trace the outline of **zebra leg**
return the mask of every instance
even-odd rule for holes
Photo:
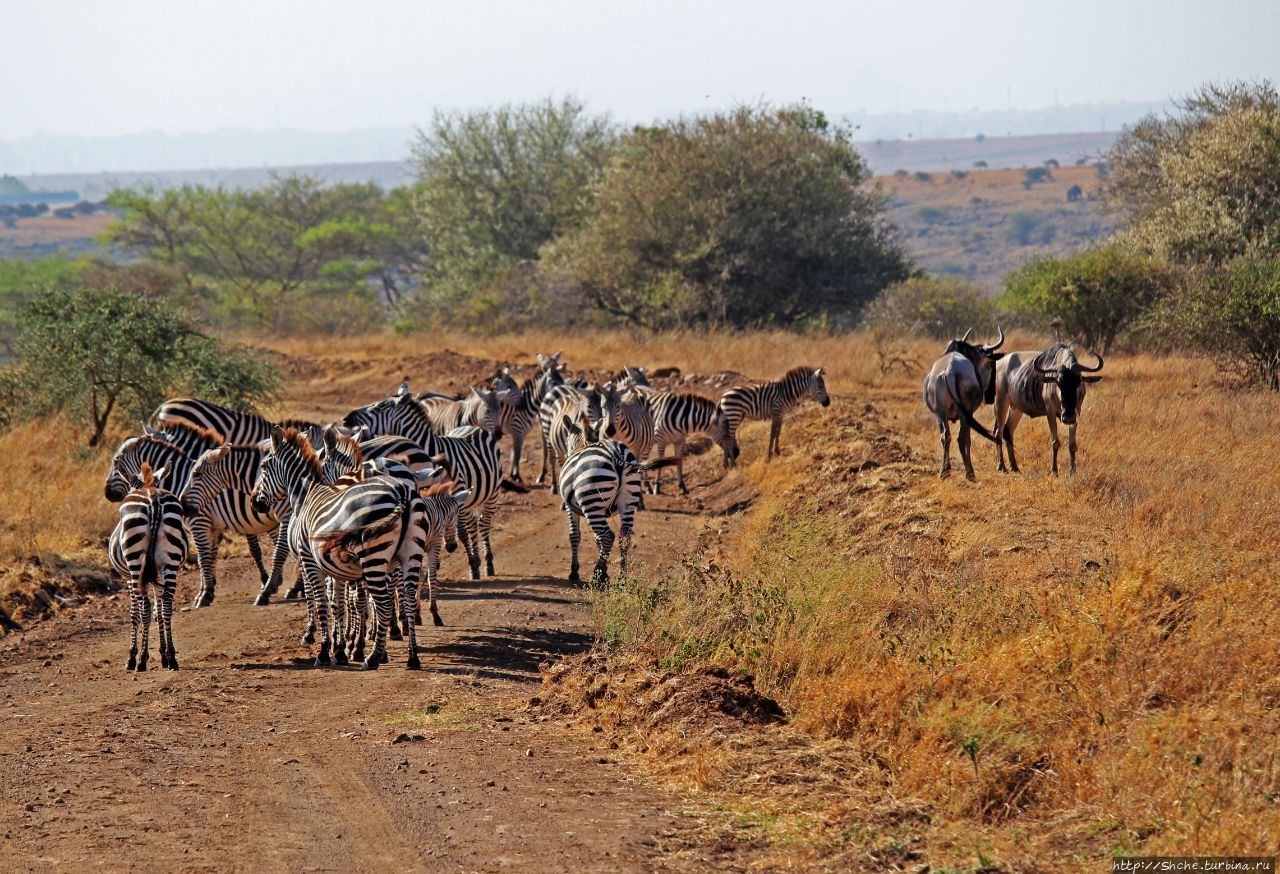
[[[464,509],[459,512],[458,531],[459,536],[462,540],[469,561],[472,580],[480,580],[480,551],[478,523],[475,513],[472,509]]]
[[[376,670],[382,662],[386,650],[387,632],[392,616],[392,603],[387,586],[387,576],[384,568],[377,567],[364,567],[364,581],[376,610],[375,635],[372,651],[362,664],[362,670]]]
[[[656,495],[661,494],[661,489],[663,472],[663,468],[658,468],[653,473],[652,487],[650,493]],[[666,445],[664,442],[656,442],[656,459],[664,458]]]
[[[139,597],[140,605],[142,632],[139,657],[136,668],[137,672],[145,672],[147,667],[149,644],[149,633],[152,614],[152,604],[144,587]]]
[[[162,575],[163,612],[160,617],[163,623],[162,646],[167,646],[167,666],[171,671],[179,669],[173,637],[173,627],[172,620],[177,581],[175,571],[171,568],[166,568]]]
[[[536,484],[543,484],[546,480],[548,472],[549,462],[549,436],[548,429],[544,427],[542,430],[542,468],[540,473],[536,480]]]
[[[402,640],[410,623],[410,618],[405,615],[406,607],[402,600],[399,588],[399,569],[392,571],[389,577],[388,592],[392,605],[392,610],[389,629],[389,636],[391,640]]]
[[[480,533],[483,543],[486,568],[486,575],[490,577],[496,576],[493,551],[491,543],[491,531],[493,520],[498,504],[498,495],[496,491],[484,504],[479,520]]]
[[[192,606],[197,609],[210,605],[214,600],[216,580],[215,573],[221,531],[214,530],[208,517],[198,516],[187,520],[189,530],[196,545],[201,581],[201,585]]]
[[[403,568],[403,589],[400,602],[409,610],[414,610],[417,604],[419,580],[422,568],[421,561],[422,557],[421,552],[413,550]],[[421,664],[416,648],[416,626],[406,615],[405,630],[405,637],[408,651],[407,668],[411,670],[420,670]]]
[[[523,431],[511,433],[512,447],[511,476],[512,480],[516,482],[523,483],[521,472],[522,449],[525,435]]]
[[[627,571],[629,554],[632,542],[632,536],[635,508],[630,505],[622,509],[620,513],[619,545],[620,559],[620,574],[625,575]]]
[[[258,535],[245,535],[249,551],[259,571],[260,577],[260,585],[264,588],[267,584],[269,579],[268,572],[263,560],[262,550],[259,542]]]
[[[332,637],[333,641],[333,655],[335,665],[348,665],[346,642],[344,631],[346,623],[346,604],[349,585],[358,585],[358,582],[354,582],[343,579],[332,579],[333,589],[332,601],[334,633]]]
[[[781,416],[774,416],[771,421],[771,427],[766,462],[767,464],[775,455],[780,456],[781,452],[779,443],[782,424],[782,420]]]
[[[440,557],[440,544],[438,540],[430,545],[427,549],[426,580],[426,589],[428,597],[428,605],[435,627],[444,625],[437,608],[436,599],[436,586]]]
[[[138,600],[137,590],[142,586],[140,577],[129,579],[129,609],[131,625],[131,644],[125,670],[132,671],[136,669],[137,662],[139,627],[141,619],[141,610]]]
[[[315,631],[318,627],[321,637],[321,647],[313,665],[317,667],[330,665],[329,621],[326,595],[323,582],[319,578],[318,569],[309,557],[305,558],[299,557],[299,569],[304,578],[309,608],[309,622],[308,633],[303,637],[303,642],[309,644],[314,641]]]
[[[605,517],[602,516],[588,520],[596,539],[599,552],[592,579],[592,586],[604,586],[609,583],[608,564],[608,559],[612,549],[615,536]]]
[[[287,531],[287,520],[279,525],[273,537],[272,558],[269,575],[254,604],[258,606],[268,605],[271,597],[276,594],[282,581],[285,562],[288,554]]]
[[[351,656],[353,661],[362,661],[365,657],[365,644],[368,633],[368,618],[369,602],[367,590],[362,584],[354,588],[354,605],[351,618],[354,626],[353,637],[354,649]]]
[[[579,547],[581,538],[579,518],[573,510],[566,506],[565,511],[568,518],[569,530],[569,537],[571,552],[571,568],[568,580],[572,583],[580,583]]]
[[[676,443],[674,448],[677,461],[676,467],[677,471],[678,484],[681,494],[686,495],[689,493],[683,474],[683,465],[687,450],[685,442],[682,438]]]

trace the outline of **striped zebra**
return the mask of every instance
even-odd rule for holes
[[[779,440],[784,416],[808,396],[827,408],[830,403],[823,376],[824,369],[801,366],[791,369],[779,380],[762,384],[730,388],[722,395],[719,406],[727,421],[735,446],[738,427],[746,420],[771,420],[771,427],[766,462],[780,452]]]
[[[286,534],[289,520],[288,502],[279,501],[266,512],[261,512],[253,505],[250,494],[263,453],[258,447],[234,447],[225,444],[198,455],[193,464],[187,482],[180,495],[188,527],[196,544],[202,582],[194,606],[206,606],[213,602],[216,592],[216,569],[219,541],[225,530],[251,538],[251,553],[257,545],[257,537],[270,534],[274,539],[270,572],[263,575],[260,591],[253,604],[260,606],[267,605],[280,584],[288,551]]]
[[[584,417],[594,426],[601,421],[604,392],[598,386],[583,390],[561,385],[548,396],[543,408],[549,423],[544,436],[544,450],[549,469],[552,494],[557,494],[559,471],[569,452],[568,447],[572,433],[570,426]]]
[[[503,434],[502,423],[504,408],[510,397],[506,389],[497,390],[471,388],[470,393],[459,399],[436,397],[417,397],[437,433],[443,434],[461,426],[473,426],[493,433],[497,439]]]
[[[579,518],[585,518],[597,541],[598,555],[592,579],[592,584],[601,585],[608,583],[608,560],[616,537],[607,519],[616,514],[619,518],[618,536],[621,572],[626,572],[635,514],[642,506],[641,470],[677,463],[675,459],[659,460],[642,465],[628,447],[619,441],[600,438],[598,426],[593,426],[584,414],[575,422],[566,415],[560,424],[569,434],[569,453],[559,473],[559,489],[568,523],[571,552],[570,582],[580,582],[579,549],[581,537]]]
[[[145,461],[154,468],[163,466],[169,470],[168,478],[174,494],[181,495],[187,490],[196,459],[206,451],[223,445],[219,437],[206,431],[202,440],[186,442],[192,452],[183,452],[179,445],[161,437],[147,436],[126,439],[114,454],[107,476],[104,493],[107,500],[114,502],[122,501]],[[215,591],[211,585],[213,569],[216,564],[218,540],[213,531],[237,530],[235,520],[251,515],[244,505],[248,497],[243,493],[228,499],[229,504],[220,506],[214,501],[209,512],[187,516],[186,525],[197,545],[197,559],[201,569],[202,585],[193,603],[196,609],[213,603]],[[262,585],[266,587],[270,580],[256,533],[245,533],[248,548],[258,568]],[[283,562],[283,548],[276,548],[273,554],[273,568],[277,561]],[[191,431],[180,426],[171,430],[180,435]]]
[[[602,432],[606,437],[617,440],[628,446],[638,459],[647,459],[654,443],[655,427],[652,411],[633,389],[624,392],[616,386],[608,383],[603,387],[602,404]],[[649,488],[647,471],[642,471],[642,480],[647,491]]]
[[[433,428],[424,410],[411,396],[405,395],[387,399],[352,411],[344,417],[343,424],[350,428],[367,427],[372,434],[398,435],[416,442],[432,457],[443,456],[450,465],[459,488],[467,489],[470,493],[460,512],[459,533],[466,549],[473,579],[480,579],[480,562],[482,545],[488,576],[496,575],[491,540],[491,529],[498,502],[498,493],[503,484],[501,456],[496,439],[489,431],[477,430],[465,436],[441,436]]]
[[[263,457],[252,493],[260,510],[285,497],[293,511],[288,533],[290,548],[298,558],[321,633],[321,646],[315,665],[329,665],[331,645],[336,664],[347,663],[344,637],[346,588],[352,584],[364,586],[376,609],[374,650],[363,663],[364,670],[376,669],[382,660],[393,609],[388,583],[396,566],[402,571],[404,603],[415,603],[423,553],[423,503],[415,487],[389,475],[374,475],[357,482],[330,484],[324,482],[322,465],[306,436],[293,429],[271,431],[272,450]],[[420,668],[413,625],[408,626],[408,669]],[[337,582],[331,604],[320,577],[330,576]],[[333,613],[334,629],[330,628],[330,605]]]
[[[188,545],[182,523],[182,510],[178,498],[159,486],[166,468],[153,469],[149,462],[144,462],[139,471],[140,483],[123,497],[119,512],[119,520],[109,539],[108,552],[112,568],[128,583],[132,634],[126,670],[146,671],[147,667],[149,631],[153,609],[157,620],[161,666],[176,671],[178,666],[172,632],[173,601],[176,589],[176,576],[188,553]],[[137,634],[141,624],[142,633],[140,649]]]
[[[553,453],[553,431],[564,411],[562,408],[567,399],[586,404],[589,418],[593,425],[599,422],[601,417],[601,393],[584,382],[581,386],[563,383],[548,390],[545,394],[539,408],[539,417],[543,448],[543,468],[537,479],[537,483],[551,482],[553,494],[557,487],[557,459]],[[559,460],[563,461],[563,454]]]
[[[631,385],[630,390],[636,399],[648,407],[654,422],[654,440],[658,458],[663,458],[667,444],[673,444],[677,470],[678,485],[683,494],[689,493],[683,475],[683,462],[687,453],[686,442],[692,434],[705,433],[722,448],[726,467],[730,466],[738,455],[738,448],[724,416],[715,402],[694,393],[678,393]],[[661,494],[661,470],[654,477],[653,494]]]
[[[186,397],[167,400],[153,413],[152,420],[163,429],[176,423],[207,430],[221,435],[226,443],[239,446],[253,445],[267,438],[270,434],[271,422],[259,414],[234,410],[210,401]]]
[[[548,391],[564,383],[561,364],[558,359],[560,353],[550,357],[539,354],[540,369],[534,376],[519,384],[510,373],[510,368],[504,368],[490,380],[495,389],[505,389],[514,393],[503,406],[502,426],[504,433],[510,435],[512,445],[511,466],[511,479],[522,484],[521,462],[525,437],[533,428],[539,417],[539,409]]]

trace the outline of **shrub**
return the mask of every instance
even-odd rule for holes
[[[1056,228],[1047,216],[1042,213],[1034,211],[1020,211],[1009,214],[1005,232],[1006,239],[1018,245],[1047,244],[1051,242],[1056,234]]]
[[[1162,262],[1113,243],[1061,258],[1044,257],[1032,259],[1005,278],[1004,305],[1039,321],[1044,328],[1057,318],[1068,333],[1105,355],[1118,337],[1130,330],[1172,284],[1171,273]]]
[[[1280,390],[1280,259],[1273,256],[1241,256],[1221,268],[1197,272],[1190,281],[1182,283],[1178,293],[1164,300],[1162,324],[1172,328],[1176,336],[1210,357],[1223,370],[1275,391]]]
[[[624,140],[598,187],[593,208],[583,227],[547,249],[546,259],[582,289],[596,309],[612,318],[654,328],[699,324],[735,325],[852,322],[864,303],[890,282],[907,277],[910,268],[893,229],[883,215],[881,197],[846,132],[829,126],[823,114],[803,105],[789,108],[740,108],[732,112],[634,129]]]
[[[926,224],[935,224],[946,219],[948,214],[946,209],[940,207],[928,206],[921,206],[915,210],[914,215],[916,219]]]
[[[917,276],[892,285],[885,289],[868,308],[866,322],[869,327],[889,329],[900,334],[929,337],[941,340],[958,336],[970,327],[992,325],[996,314],[996,302],[975,285],[953,277],[926,278]]]
[[[1035,184],[1048,181],[1053,178],[1050,168],[1046,166],[1027,168],[1024,172],[1024,185],[1028,187]]]
[[[90,447],[98,444],[114,413],[130,420],[146,419],[158,403],[172,393],[197,393],[242,409],[271,396],[277,380],[273,369],[235,348],[226,346],[196,330],[164,302],[114,290],[54,290],[23,303],[19,315],[19,365],[6,376],[5,391],[14,396],[15,407],[28,414],[62,412],[91,427]]]
[[[989,166],[987,161],[983,160],[978,160],[973,163],[973,167],[976,169],[987,169]]]
[[[923,171],[918,171],[913,174],[916,181],[923,183],[927,183],[932,181],[932,176],[930,173]]]

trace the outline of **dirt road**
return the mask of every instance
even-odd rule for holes
[[[389,664],[376,672],[313,669],[299,638],[305,609],[293,601],[253,608],[257,573],[243,556],[223,562],[215,605],[174,617],[180,672],[161,671],[154,651],[151,671],[138,675],[123,670],[128,647],[125,596],[90,601],[32,629],[3,639],[0,657],[0,867],[6,870],[325,871],[650,870],[668,865],[663,848],[691,824],[679,814],[680,800],[646,785],[602,748],[526,716],[541,661],[590,647],[589,610],[581,593],[563,582],[568,562],[565,522],[553,496],[538,490],[506,502],[495,540],[499,577],[479,583],[459,582],[466,570],[461,551],[445,560],[441,611],[448,627],[420,629],[421,672],[406,671],[404,645],[393,641]],[[658,498],[638,520],[637,555],[654,562],[667,561],[701,524],[690,500]],[[196,573],[182,577],[178,601],[189,604]],[[595,548],[587,536],[583,562],[588,568]]]

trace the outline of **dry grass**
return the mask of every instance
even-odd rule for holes
[[[426,388],[451,375],[446,349],[466,350],[465,366],[479,372],[497,361],[531,364],[535,353],[562,350],[570,368],[604,371],[628,363],[707,374],[725,370],[772,378],[800,361],[825,366],[834,402],[828,411],[808,404],[783,430],[784,459],[767,467],[760,461],[767,426],[749,425],[743,435],[744,462],[724,486],[754,487],[762,495],[739,521],[706,526],[702,554],[676,577],[632,580],[600,605],[608,642],[645,669],[678,672],[713,665],[748,671],[791,715],[783,754],[724,740],[657,744],[663,771],[748,821],[788,859],[800,861],[835,853],[862,863],[906,864],[881,845],[897,809],[922,809],[901,835],[924,834],[930,864],[972,866],[979,855],[1014,869],[1095,866],[1113,852],[1274,852],[1280,842],[1280,773],[1274,741],[1280,726],[1280,613],[1272,582],[1280,576],[1272,531],[1280,421],[1274,396],[1221,387],[1209,366],[1197,360],[1113,357],[1085,403],[1080,432],[1082,473],[1074,480],[1048,478],[1047,430],[1042,421],[1024,421],[1019,432],[1023,475],[998,476],[990,443],[975,446],[979,482],[936,479],[938,441],[919,397],[919,371],[882,373],[868,338],[753,334],[639,336],[616,331],[568,338],[546,334],[485,338],[456,335],[258,341],[296,367],[281,414],[319,414],[392,389],[405,372]],[[30,424],[0,437],[0,498],[10,510],[0,531],[0,558],[9,563],[31,556],[94,554],[115,518],[99,492],[109,452],[87,452],[58,426]],[[895,804],[870,809],[848,788],[867,780]],[[834,760],[847,763],[841,779],[800,779]],[[911,344],[905,355],[927,365],[937,345]]]

